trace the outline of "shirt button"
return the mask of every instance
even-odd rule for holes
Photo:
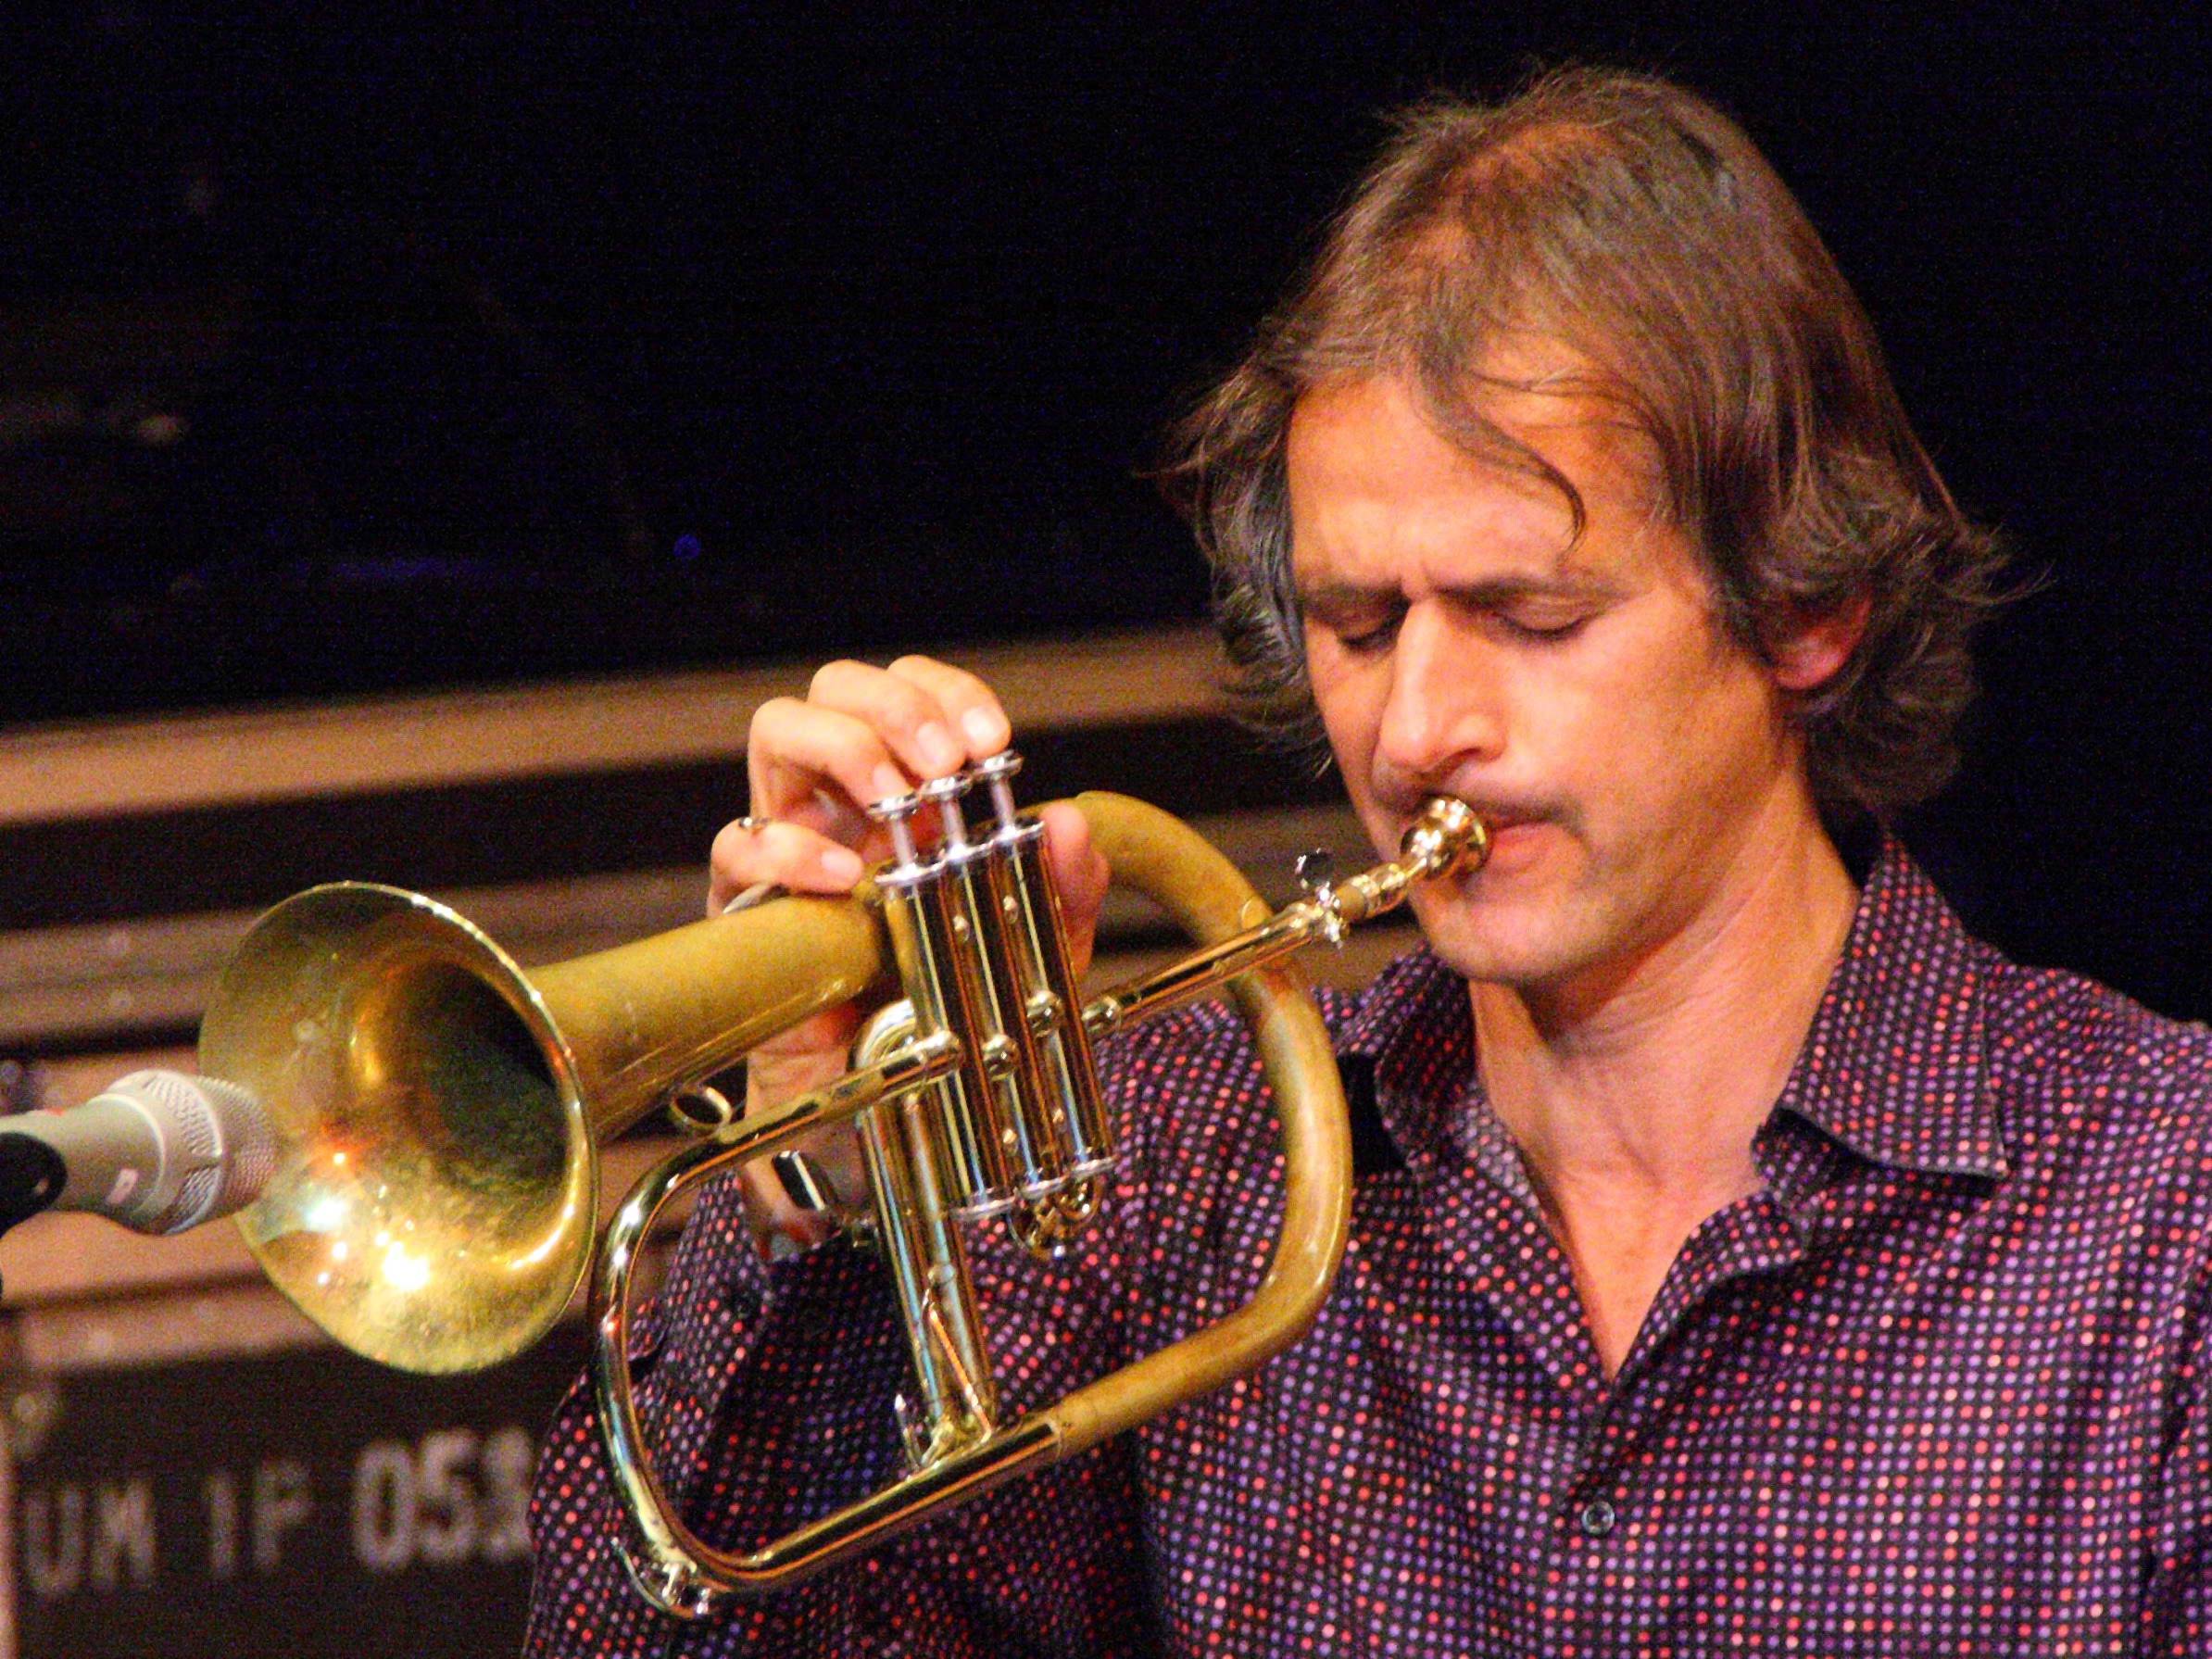
[[[1593,1501],[1583,1507],[1578,1517],[1580,1528],[1586,1537],[1593,1540],[1605,1538],[1614,1530],[1617,1518],[1615,1507],[1604,1499]]]

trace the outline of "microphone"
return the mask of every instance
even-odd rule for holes
[[[278,1144],[266,1116],[248,1090],[219,1078],[146,1069],[124,1076],[90,1100],[68,1111],[0,1117],[0,1231],[44,1209],[94,1212],[143,1234],[175,1234],[246,1206],[259,1195],[274,1170]]]

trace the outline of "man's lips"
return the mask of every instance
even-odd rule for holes
[[[1477,879],[1484,869],[1511,869],[1529,860],[1540,848],[1544,832],[1557,824],[1557,814],[1535,804],[1486,802],[1475,797],[1458,797],[1474,811],[1488,833],[1489,851],[1482,865],[1475,871],[1461,873],[1457,880]],[[1401,837],[1416,819],[1422,800],[1392,801]]]
[[[1546,825],[1542,819],[1520,818],[1502,821],[1485,821],[1489,832],[1489,851],[1481,869],[1502,871],[1516,867],[1527,857]]]
[[[1460,880],[1477,880],[1484,871],[1506,872],[1526,862],[1540,848],[1543,832],[1552,824],[1548,816],[1523,810],[1502,811],[1472,802],[1488,833],[1489,848],[1485,860],[1476,870],[1463,873]]]

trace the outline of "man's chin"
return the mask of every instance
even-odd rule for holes
[[[1494,889],[1479,897],[1470,892],[1429,895],[1414,907],[1426,939],[1435,954],[1463,977],[1478,981],[1533,986],[1552,980],[1566,968],[1571,955],[1560,936],[1559,906],[1519,903]]]

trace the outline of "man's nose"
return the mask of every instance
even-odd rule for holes
[[[1415,604],[1401,619],[1392,657],[1390,687],[1377,740],[1378,757],[1389,770],[1414,781],[1440,782],[1464,761],[1496,760],[1505,747],[1506,726],[1493,644],[1461,625],[1439,604]]]

